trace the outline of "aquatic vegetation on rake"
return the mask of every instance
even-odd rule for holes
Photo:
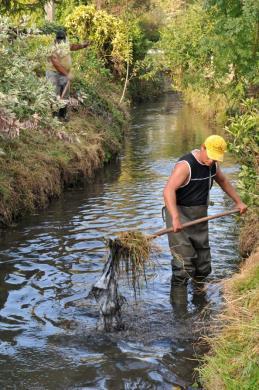
[[[146,279],[146,265],[148,264],[154,266],[154,261],[152,261],[150,255],[158,252],[158,247],[153,243],[151,238],[145,235],[139,231],[128,231],[119,233],[117,237],[113,240],[109,240],[108,244],[111,252],[113,253],[114,259],[117,269],[120,274],[126,273],[128,277],[132,284],[135,293],[136,295],[136,287],[140,288],[139,280],[142,276]]]
[[[136,287],[140,288],[139,280],[143,275],[146,281],[146,262],[152,264],[150,258],[151,252],[157,252],[158,248],[152,243],[151,238],[137,231],[119,233],[118,238],[108,240],[109,254],[101,276],[91,289],[89,296],[94,296],[99,306],[99,312],[100,316],[98,326],[99,329],[104,329],[105,331],[118,330],[124,327],[121,317],[121,308],[126,299],[118,293],[118,276],[125,272],[132,285],[136,297]]]

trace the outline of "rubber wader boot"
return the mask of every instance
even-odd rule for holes
[[[201,280],[197,282],[197,278],[196,280],[192,280],[193,295],[192,302],[195,306],[201,309],[205,307],[206,306],[208,302],[207,300],[207,296],[205,288],[205,283],[202,281]]]
[[[176,286],[175,287],[174,282],[171,283],[170,301],[176,315],[180,316],[180,317],[184,315],[188,312],[187,308],[188,304],[188,298],[187,287],[186,285]]]

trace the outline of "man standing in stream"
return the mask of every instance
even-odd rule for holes
[[[194,282],[195,286],[202,285],[203,279],[211,273],[211,256],[209,244],[208,227],[208,222],[204,222],[182,230],[182,224],[199,218],[206,217],[209,204],[209,193],[214,181],[214,179],[223,190],[235,203],[235,207],[239,210],[241,214],[247,210],[247,206],[242,201],[234,188],[221,170],[218,163],[223,161],[223,157],[227,147],[225,140],[220,135],[211,135],[204,142],[199,149],[196,149],[180,158],[176,164],[168,181],[164,189],[165,211],[166,224],[168,228],[173,227],[173,232],[168,234],[169,247],[173,256],[172,263],[172,287],[171,296],[172,302],[179,300],[177,303],[184,303],[187,299],[187,293],[186,286],[190,277]]]
[[[85,42],[81,44],[69,44],[66,38],[66,34],[64,30],[59,30],[56,34],[55,42],[47,62],[46,74],[46,78],[54,85],[56,91],[56,95],[65,99],[68,99],[69,95],[69,86],[68,84],[72,78],[71,67],[72,69],[72,61],[70,51],[76,51],[89,46],[89,42]],[[67,120],[67,105],[62,107],[57,114],[58,118],[62,120]]]

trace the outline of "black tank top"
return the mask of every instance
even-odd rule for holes
[[[176,191],[176,195],[177,205],[188,206],[192,206],[207,205],[208,201],[209,187],[213,186],[213,179],[216,174],[216,163],[209,167],[197,161],[192,153],[188,153],[180,158],[178,162],[182,161],[186,161],[188,163],[190,171],[189,181],[181,187]],[[211,185],[209,184],[211,179]]]

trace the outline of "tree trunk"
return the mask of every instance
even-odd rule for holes
[[[45,20],[51,22],[53,22],[55,18],[55,7],[54,0],[50,0],[44,7],[45,11]]]

